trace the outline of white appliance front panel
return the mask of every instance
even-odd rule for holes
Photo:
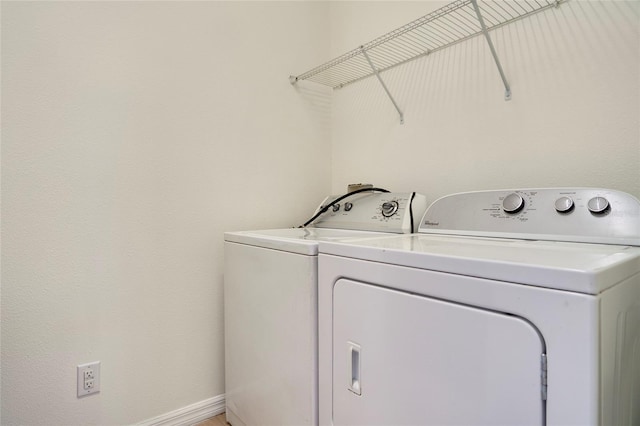
[[[537,330],[529,323],[518,317],[402,292],[341,278],[333,288],[333,425],[542,425],[544,414],[541,377],[541,357],[544,347]]]
[[[333,425],[334,317],[334,284],[344,279],[385,287],[393,286],[395,290],[486,310],[511,314],[529,321],[539,330],[546,344],[548,365],[548,382],[546,412],[547,425],[598,425],[602,410],[599,405],[600,361],[612,366],[616,360],[609,358],[605,360],[599,357],[600,338],[599,311],[602,296],[577,293],[459,275],[330,255],[319,253],[318,311],[319,319],[319,419],[321,425]],[[629,287],[637,287],[637,281],[627,281],[604,293],[626,288],[620,295],[633,307],[635,297],[629,293]],[[616,307],[609,314],[613,322],[631,307]],[[407,320],[405,329],[411,332],[421,327]],[[399,402],[392,398],[384,404],[390,410]],[[362,376],[362,393],[367,389],[367,376]],[[362,359],[364,363],[368,353],[363,344]],[[385,321],[391,317],[380,310],[379,314]],[[444,322],[439,325],[444,329],[449,325]],[[340,356],[346,358],[346,347]],[[611,424],[608,418],[603,424]]]
[[[234,425],[283,425],[298,426],[317,425],[317,257],[229,242],[225,242],[225,273],[224,288],[225,310],[225,394],[228,417],[234,420]]]

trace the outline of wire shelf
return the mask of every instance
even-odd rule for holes
[[[449,4],[330,61],[297,76],[290,76],[292,84],[300,80],[310,80],[336,89],[378,74],[400,65],[482,34],[484,30],[489,31],[553,6],[557,6],[562,0],[458,0]]]

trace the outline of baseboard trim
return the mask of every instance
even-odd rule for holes
[[[214,416],[225,412],[225,394],[207,399],[190,405],[173,411],[142,422],[137,424],[137,426],[190,426]]]

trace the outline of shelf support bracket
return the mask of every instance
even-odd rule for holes
[[[505,100],[511,100],[511,91],[510,86],[507,80],[498,57],[487,28],[478,5],[477,0],[471,0],[483,33],[486,39],[502,80],[505,88]]]
[[[360,50],[363,55],[366,59],[370,66],[372,70],[381,84],[387,95],[390,99],[398,113],[400,118],[400,124],[404,124],[404,117],[403,113],[400,109],[381,77],[380,77],[378,69],[374,66],[371,60],[363,46],[360,46]]]

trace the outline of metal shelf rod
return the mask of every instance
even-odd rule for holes
[[[483,33],[489,46],[490,50],[495,62],[502,80],[505,87],[505,100],[511,100],[511,90],[498,57],[484,21],[482,14],[478,5],[477,0],[471,0],[478,18]]]
[[[396,109],[400,117],[400,124],[404,124],[404,117],[403,113],[400,109],[384,82],[380,76],[378,71],[373,64],[369,56],[363,46],[361,48],[362,53],[369,63],[372,69],[385,91]]]

